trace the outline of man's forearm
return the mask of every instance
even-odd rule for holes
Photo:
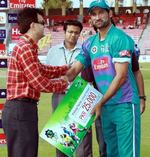
[[[70,68],[67,72],[66,75],[68,78],[68,79],[70,82],[73,81],[76,76],[82,71],[83,65],[79,62],[75,62]]]
[[[143,77],[141,73],[141,71],[136,71],[138,72],[134,72],[134,74],[137,86],[139,95],[142,96],[146,95],[145,94],[144,89],[144,84]]]
[[[107,91],[104,95],[103,98],[102,98],[100,103],[102,104],[100,105],[104,105],[114,94],[115,96],[115,94],[121,86],[122,86],[126,79],[126,77],[118,77],[116,76],[113,80],[109,87]]]

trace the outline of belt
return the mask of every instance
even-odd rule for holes
[[[67,93],[63,92],[59,92],[61,93],[53,93],[53,95],[65,95]]]
[[[16,98],[11,100],[18,101],[29,102],[33,103],[37,103],[39,101],[34,99],[28,98]]]
[[[63,93],[59,93],[62,94],[66,94],[66,92],[61,92]]]

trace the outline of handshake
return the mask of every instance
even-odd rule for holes
[[[71,81],[72,82],[76,76],[75,71],[74,73],[74,68],[72,66],[74,62],[72,62],[68,65],[68,69],[65,75],[61,76],[61,80],[62,79],[68,83],[69,86]],[[73,77],[72,78],[72,76],[73,76]]]

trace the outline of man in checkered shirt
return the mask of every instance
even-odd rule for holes
[[[20,31],[22,35],[18,43],[14,48],[12,54],[9,59],[8,64],[7,94],[7,98],[2,115],[2,123],[4,131],[6,135],[8,151],[8,157],[37,157],[38,151],[38,124],[37,103],[40,97],[40,92],[61,92],[65,91],[68,85],[68,81],[59,77],[65,74],[68,69],[68,66],[50,66],[41,64],[38,58],[38,48],[37,43],[39,39],[43,37],[44,25],[44,20],[42,11],[38,9],[32,8],[25,8],[19,12],[18,17],[18,23]]]

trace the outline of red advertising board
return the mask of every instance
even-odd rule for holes
[[[6,137],[4,133],[0,133],[0,146],[6,144]]]
[[[0,104],[0,128],[2,128],[2,114],[3,104]]]
[[[0,110],[2,110],[4,105],[5,104],[0,104]]]
[[[6,144],[6,137],[4,133],[0,133],[0,146]],[[1,118],[2,114],[3,104],[0,104],[0,124],[1,122]],[[1,123],[0,125],[2,126]],[[1,126],[1,128],[2,128],[2,127]]]
[[[0,44],[0,56],[2,56],[6,55],[6,48],[5,44]]]
[[[9,7],[12,9],[21,9],[27,7],[34,8],[35,6],[35,0],[9,0]]]
[[[0,44],[0,50],[5,50],[5,44]]]
[[[11,39],[14,40],[18,40],[21,35],[21,34],[17,26],[16,27],[12,27],[11,35]]]

